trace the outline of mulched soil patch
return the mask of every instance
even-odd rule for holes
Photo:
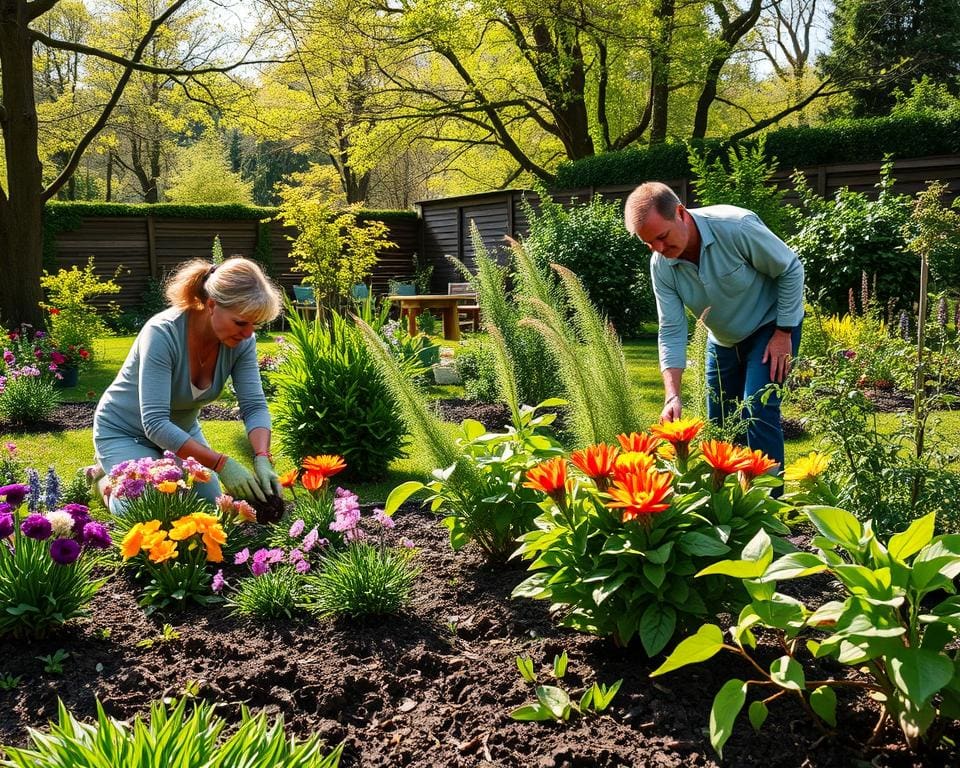
[[[35,433],[70,430],[75,430],[92,428],[96,401],[60,403],[48,419],[28,425],[15,427],[0,419],[0,433]],[[205,420],[240,420],[239,410],[235,407],[211,404],[201,408],[200,419]]]
[[[0,692],[0,743],[25,744],[27,726],[40,726],[55,716],[58,695],[78,716],[93,718],[95,695],[113,717],[129,718],[159,697],[179,695],[191,681],[234,722],[242,704],[282,715],[297,736],[319,733],[330,743],[346,742],[343,766],[717,766],[705,732],[713,695],[730,676],[749,677],[750,669],[725,656],[651,681],[647,674],[657,665],[636,648],[619,649],[607,641],[556,627],[542,602],[509,599],[512,588],[525,576],[521,564],[489,565],[468,549],[455,555],[435,517],[411,505],[399,511],[396,532],[418,542],[420,573],[411,605],[402,616],[358,622],[252,621],[231,618],[221,609],[147,618],[137,606],[130,582],[115,575],[95,598],[91,619],[72,625],[62,636],[37,642],[0,640],[0,674],[23,675],[17,688]],[[774,705],[762,732],[754,735],[743,714],[725,750],[726,766],[850,766],[868,759],[876,766],[960,765],[958,752],[913,756],[900,749],[894,728],[882,732],[878,748],[864,753],[855,744],[867,738],[877,715],[871,704],[841,697],[838,735],[823,739],[796,704]],[[566,649],[571,663],[563,686],[579,694],[587,682],[625,680],[606,715],[562,724],[519,723],[508,718],[508,711],[533,699],[531,687],[520,678],[514,662],[517,654],[529,654],[544,675],[554,656]],[[60,649],[70,652],[61,677],[45,674],[39,657]],[[159,636],[163,622],[171,622],[181,637],[139,648],[138,641]],[[813,582],[811,600],[830,595],[830,581]],[[954,723],[949,737],[960,740],[960,729]],[[767,661],[780,654],[770,647]]]

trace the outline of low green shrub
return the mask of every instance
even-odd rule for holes
[[[298,606],[303,600],[303,589],[301,581],[292,564],[285,564],[260,575],[241,578],[227,600],[227,607],[236,615],[252,618],[265,619],[292,618],[298,613]]]
[[[24,368],[17,370],[8,370],[4,376],[0,376],[0,419],[16,426],[28,426],[46,421],[60,403],[60,396],[52,381],[42,376],[36,368]]]
[[[855,690],[879,703],[882,715],[873,732],[878,733],[888,719],[899,726],[909,747],[917,749],[924,740],[931,749],[940,737],[938,718],[960,719],[960,673],[953,644],[960,621],[960,601],[955,594],[954,578],[960,573],[960,535],[935,536],[933,512],[882,543],[869,523],[861,524],[853,515],[836,507],[812,507],[805,514],[816,529],[815,552],[795,552],[774,560],[774,548],[763,530],[742,550],[741,559],[720,561],[697,575],[724,574],[742,580],[751,601],[740,612],[727,642],[719,625],[707,624],[676,648],[652,676],[709,659],[724,649],[747,660],[754,669],[750,680],[730,679],[715,696],[710,719],[710,735],[713,746],[720,754],[751,689],[761,690],[764,698],[749,704],[749,721],[758,730],[767,717],[769,701],[794,697],[823,727],[838,728],[836,689]],[[808,577],[826,572],[843,590],[843,599],[829,601],[813,609],[794,596],[777,592],[778,582]],[[803,666],[816,659],[829,659],[859,672],[858,679],[824,677],[820,665],[812,676]],[[782,653],[765,668],[754,658],[760,633],[771,636]]]
[[[382,374],[375,365],[357,329],[337,313],[331,311],[326,321],[308,322],[291,313],[290,330],[286,337],[290,345],[286,359],[274,376],[277,387],[274,424],[276,438],[284,454],[299,466],[306,456],[317,454],[341,454],[348,465],[346,478],[370,480],[384,475],[391,461],[403,455],[405,428],[394,398]],[[385,345],[379,335],[377,344]]]
[[[463,386],[465,395],[469,399],[490,403],[500,401],[501,393],[498,381],[494,356],[488,341],[483,336],[477,336],[463,343],[457,353],[454,361]]]
[[[189,701],[184,697],[169,703],[156,702],[151,705],[149,717],[145,720],[138,715],[129,723],[109,718],[98,700],[96,721],[92,724],[82,723],[69,712],[61,700],[58,704],[58,723],[51,724],[48,734],[32,728],[29,733],[33,746],[24,748],[5,746],[7,765],[12,767],[104,765],[117,766],[174,765],[182,768],[207,768],[211,766],[244,766],[248,768],[273,768],[280,765],[290,768],[337,768],[343,745],[327,752],[317,734],[300,741],[285,734],[283,716],[278,716],[272,725],[268,725],[265,712],[255,716],[243,705],[239,727],[228,736],[223,736],[228,723],[215,713],[215,705],[202,701]]]

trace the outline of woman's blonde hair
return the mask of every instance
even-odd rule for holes
[[[256,262],[241,256],[232,256],[218,266],[204,259],[194,259],[181,264],[166,282],[165,295],[170,305],[185,310],[202,308],[208,298],[258,324],[272,321],[280,314],[282,307],[282,292],[264,273]]]

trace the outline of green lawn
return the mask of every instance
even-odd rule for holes
[[[16,442],[22,456],[34,466],[42,469],[52,464],[63,477],[67,477],[77,468],[93,462],[91,429],[53,433],[0,435],[0,440]],[[97,361],[82,373],[79,386],[63,390],[64,401],[95,400],[109,384],[122,363],[133,340],[132,336],[99,339],[96,347]],[[662,386],[657,364],[657,349],[655,339],[626,342],[624,350],[629,372],[639,390],[650,424],[657,420],[663,399]],[[408,457],[394,462],[387,478],[381,481],[355,484],[353,488],[364,502],[383,501],[394,486],[409,479],[427,480],[433,468],[422,452],[411,450]],[[211,444],[228,453],[244,457],[248,449],[242,423],[234,421],[206,421],[203,430]],[[960,412],[940,414],[942,436],[954,444],[960,443]],[[788,442],[786,448],[787,462],[814,449],[818,441],[814,435]],[[429,397],[451,397],[461,395],[460,387],[434,387]],[[892,429],[897,425],[897,414],[884,414],[879,417],[881,428]],[[257,343],[261,354],[276,351],[276,343],[271,338]],[[292,467],[290,462],[280,458],[278,467],[282,472]]]

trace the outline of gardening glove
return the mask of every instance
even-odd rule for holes
[[[263,455],[259,455],[254,458],[254,472],[261,489],[266,496],[282,496],[282,488],[279,481],[279,477],[273,466],[269,456]]]
[[[228,458],[218,474],[220,480],[228,493],[235,497],[243,499],[250,499],[255,498],[262,502],[267,500],[255,476],[248,470],[232,458]]]

